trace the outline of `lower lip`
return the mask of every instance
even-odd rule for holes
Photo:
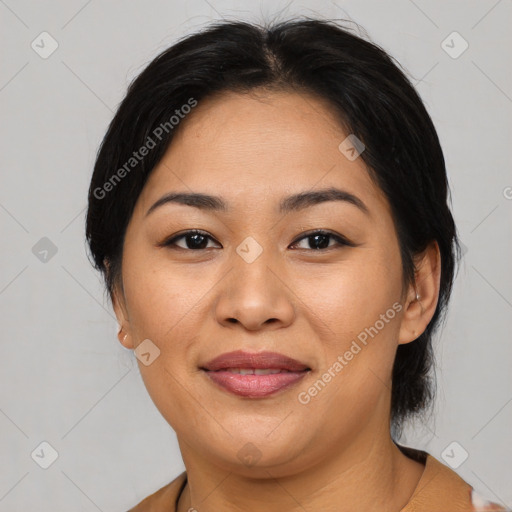
[[[260,375],[243,375],[220,370],[222,371],[205,371],[206,375],[214,382],[228,391],[236,395],[253,398],[265,397],[292,386],[304,378],[308,371],[298,372],[288,372],[276,374]]]

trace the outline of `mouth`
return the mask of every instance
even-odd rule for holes
[[[270,352],[250,353],[242,351],[236,351],[221,355],[200,367],[210,381],[224,390],[236,395],[251,398],[263,398],[274,394],[282,390],[291,388],[305,377],[312,370],[309,366],[294,359],[278,353]]]

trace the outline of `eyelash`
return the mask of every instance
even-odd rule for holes
[[[160,244],[161,247],[165,247],[171,249],[180,249],[186,251],[196,252],[205,250],[208,248],[198,249],[192,249],[176,246],[177,241],[188,236],[199,235],[214,240],[208,233],[200,230],[190,230],[166,240]],[[317,235],[328,236],[335,240],[338,248],[344,246],[355,247],[356,245],[341,235],[325,230],[315,230],[302,234],[301,238],[294,241],[292,245],[294,245],[303,240]],[[305,250],[317,252],[324,252],[336,248],[336,245],[321,249],[305,249]]]

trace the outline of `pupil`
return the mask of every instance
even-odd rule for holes
[[[192,249],[193,248],[198,249],[202,249],[204,244],[205,238],[203,235],[199,234],[193,234],[195,235],[190,235],[187,239],[189,242],[191,238],[195,241],[191,244],[187,243],[188,248]]]
[[[319,244],[322,247],[314,247],[318,249],[327,248],[329,244],[328,244],[328,240],[330,235],[315,235],[311,237],[309,237],[315,239],[315,243],[316,246],[317,244],[316,243],[320,237],[321,240],[322,238],[324,242],[326,242],[327,240],[327,243],[321,243]]]

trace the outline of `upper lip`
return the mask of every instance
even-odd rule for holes
[[[298,371],[311,370],[307,365],[292,358],[279,353],[266,351],[255,353],[251,353],[240,350],[222,354],[216,357],[200,368],[209,371],[214,371],[231,368],[250,369],[279,369],[297,372]]]

